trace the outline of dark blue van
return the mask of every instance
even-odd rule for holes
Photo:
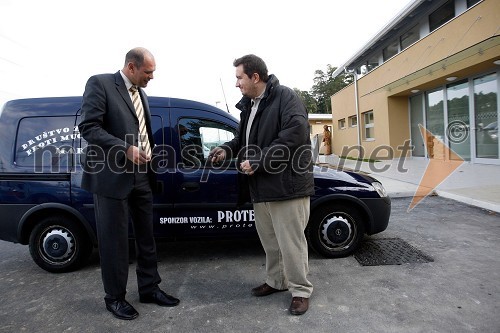
[[[28,244],[32,258],[42,268],[51,272],[67,272],[81,267],[97,245],[94,211],[92,195],[80,188],[81,175],[80,158],[86,145],[79,132],[81,97],[57,97],[16,100],[5,103],[0,116],[0,240]],[[169,157],[155,163],[158,191],[154,199],[154,228],[156,238],[173,240],[185,238],[255,236],[254,213],[251,205],[237,207],[237,171],[234,160],[213,166],[208,160],[208,153],[212,148],[233,138],[237,130],[237,119],[216,107],[193,101],[172,98],[150,97],[149,102],[152,115],[152,127],[156,146],[161,148],[159,153]],[[388,224],[392,204],[382,185],[373,178],[359,173],[337,170],[327,166],[316,165],[314,169],[316,194],[311,197],[311,214],[306,234],[310,247],[324,256],[332,258],[348,256],[358,248],[365,233],[370,235],[384,231]]]

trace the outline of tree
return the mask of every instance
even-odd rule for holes
[[[311,88],[310,95],[315,99],[317,107],[317,113],[332,113],[331,106],[330,97],[342,89],[346,86],[353,82],[352,75],[340,74],[334,78],[333,74],[337,68],[332,66],[328,63],[326,73],[321,70],[316,70],[315,74],[314,83],[313,87]]]
[[[348,85],[353,82],[353,77],[350,75],[341,74],[333,78],[333,74],[337,68],[328,64],[326,73],[321,70],[316,70],[315,73],[314,84],[310,91],[311,92],[304,91],[294,88],[294,90],[299,96],[305,104],[308,113],[323,113],[332,114],[330,97]]]
[[[306,107],[307,112],[310,113],[317,113],[317,103],[316,101],[310,93],[306,91],[302,91],[296,88],[294,88],[294,90],[304,103]]]

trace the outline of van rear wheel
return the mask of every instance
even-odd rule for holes
[[[30,236],[29,245],[30,253],[35,263],[44,270],[55,273],[67,272],[76,270],[82,266],[90,256],[92,249],[92,244],[83,226],[69,219],[62,216],[47,217],[35,226]]]

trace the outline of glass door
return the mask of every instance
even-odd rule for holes
[[[429,158],[445,159],[444,153],[443,149],[438,149],[443,145],[439,145],[437,140],[438,138],[441,142],[445,142],[444,133],[445,135],[444,116],[444,104],[443,89],[428,92],[426,96],[426,127],[427,131],[431,132],[433,136],[429,135],[426,135],[426,140],[427,154]]]
[[[498,128],[498,91],[497,74],[493,73],[473,80],[474,96],[474,113],[476,129],[475,144],[475,157],[481,159],[489,159],[498,161],[499,157]]]
[[[424,125],[423,111],[423,99],[422,94],[415,96],[410,97],[410,121],[411,139],[411,143],[414,147],[412,152],[412,156],[417,157],[425,157],[425,147],[419,125]]]
[[[447,87],[447,109],[448,117],[447,132],[448,144],[451,149],[464,160],[468,161],[471,159],[470,138],[470,127],[469,104],[469,86],[467,81],[452,84]],[[453,153],[449,158],[453,158]]]

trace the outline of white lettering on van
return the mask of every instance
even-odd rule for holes
[[[54,144],[60,142],[75,140],[80,139],[80,133],[77,125],[73,127],[67,127],[43,131],[42,133],[36,135],[32,138],[27,140],[26,143],[21,144],[22,150],[29,156],[33,154],[36,150],[41,149]],[[65,154],[71,151],[67,149],[60,149],[56,147],[56,151],[60,154]],[[76,153],[80,154],[84,151],[82,150],[84,149],[78,148]],[[59,137],[55,136],[59,135]]]
[[[218,222],[242,222],[255,221],[255,219],[254,210],[241,210],[231,211],[225,210],[227,211],[218,211]]]

